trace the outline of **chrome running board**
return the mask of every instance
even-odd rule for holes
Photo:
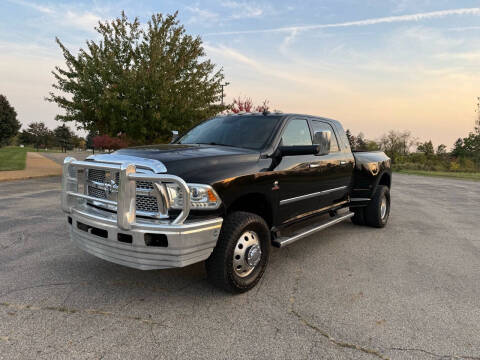
[[[290,237],[279,237],[275,239],[272,243],[273,246],[280,248],[284,247],[293,243],[303,238],[327,228],[338,223],[348,219],[354,216],[354,212],[349,212],[345,214],[340,214],[335,216],[320,224],[317,224],[300,233],[294,235]]]

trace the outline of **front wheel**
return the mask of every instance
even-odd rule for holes
[[[374,195],[369,204],[364,210],[365,221],[367,225],[380,228],[386,225],[389,217],[390,211],[390,192],[388,187],[383,185],[378,185],[374,194]]]
[[[216,286],[231,292],[238,293],[247,291],[253,288],[258,282],[262,276],[266,268],[268,262],[270,247],[270,231],[265,221],[258,215],[251,213],[238,211],[231,214],[224,220],[217,244],[212,253],[206,262],[206,268],[209,281]]]

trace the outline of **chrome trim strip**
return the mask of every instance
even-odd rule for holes
[[[285,239],[277,239],[272,242],[277,247],[281,248],[286,246],[296,241],[301,239],[314,233],[325,229],[329,227],[345,220],[354,216],[354,212],[350,212],[346,214],[339,216],[328,222],[308,230],[304,232]]]
[[[99,198],[98,198],[83,194],[70,191],[66,191],[65,194],[67,196],[75,197],[80,198],[87,200],[98,202],[109,205],[116,206],[117,206],[117,202],[110,200]]]
[[[372,199],[368,198],[350,198],[350,201],[353,202],[360,202],[369,201]]]
[[[293,221],[299,220],[308,216],[310,216],[319,213],[338,208],[348,203],[348,199],[340,202],[318,209],[298,215],[283,222],[283,224],[287,224]]]
[[[87,157],[87,160],[99,162],[109,164],[118,164],[129,163],[134,164],[138,168],[152,169],[151,170],[156,173],[166,173],[167,169],[161,161],[153,159],[149,159],[133,156],[128,155],[112,154],[98,154]]]
[[[334,188],[318,192],[308,194],[296,197],[285,199],[280,201],[280,205],[283,205],[298,201],[304,200],[310,198],[325,195],[334,192],[347,189],[347,186],[343,186],[335,188]]]
[[[69,160],[69,163],[73,166],[92,169],[97,169],[101,170],[110,171],[114,170],[116,171],[120,171],[121,167],[121,165],[114,164],[100,163],[95,162],[91,161],[83,161]],[[65,159],[64,165],[67,161]]]

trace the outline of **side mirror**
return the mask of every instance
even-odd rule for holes
[[[316,154],[318,155],[325,155],[329,154],[330,150],[331,136],[331,132],[329,131],[318,131],[314,133],[314,143],[318,145],[320,151]]]
[[[278,151],[280,156],[286,156],[307,155],[316,155],[319,151],[319,145],[300,145],[298,146],[279,146]]]
[[[179,132],[177,130],[173,130],[171,131],[172,133],[172,138],[170,142],[170,143],[174,143],[178,138],[179,136]]]

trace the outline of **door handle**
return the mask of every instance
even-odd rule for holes
[[[320,164],[318,164],[310,163],[309,166],[311,168],[315,168],[320,167]]]
[[[341,166],[342,165],[344,165],[348,162],[346,161],[342,161],[344,160],[340,161]]]

